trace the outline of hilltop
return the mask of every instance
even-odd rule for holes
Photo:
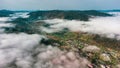
[[[0,17],[8,17],[9,15],[15,13],[13,11],[7,10],[0,10]]]
[[[112,16],[112,15],[102,12],[101,12],[94,10],[80,11],[71,11],[73,10],[69,11],[57,10],[52,10],[50,11],[38,11],[30,12],[30,14],[29,12],[30,18],[35,18],[39,19],[37,18],[42,19],[52,19],[56,18],[63,19],[73,20],[77,20],[88,21],[89,19],[90,18],[94,16]]]

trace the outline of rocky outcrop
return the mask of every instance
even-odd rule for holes
[[[111,62],[110,56],[107,54],[104,53],[100,55],[100,58],[101,60]]]
[[[92,45],[88,46],[87,46],[82,49],[83,52],[89,52],[96,53],[100,52],[100,48],[96,46]]]

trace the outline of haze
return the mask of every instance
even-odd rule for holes
[[[120,0],[1,0],[0,3],[0,9],[4,9],[15,10],[56,10],[54,9],[58,10],[56,9],[63,10],[93,10],[91,9],[98,10],[103,10],[116,9],[120,9]]]

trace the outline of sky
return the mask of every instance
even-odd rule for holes
[[[61,10],[94,10],[92,9],[97,10],[101,10],[116,9],[120,9],[120,0],[0,0],[0,9],[4,9],[15,10],[58,10],[56,9]]]

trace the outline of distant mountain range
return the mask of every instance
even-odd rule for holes
[[[40,10],[38,11],[32,11],[31,10],[29,14],[31,16],[28,18],[33,19],[52,19],[57,18],[62,19],[75,20],[88,21],[89,19],[90,18],[96,16],[105,16],[103,17],[108,16],[113,16],[107,13],[104,12],[111,11],[109,10],[103,10],[99,11],[95,10],[87,10],[83,11],[77,10],[67,10],[69,11],[63,10],[48,10],[42,11],[44,10]],[[16,11],[4,10],[0,10],[0,17],[7,17],[11,14],[18,12],[29,12],[30,11],[28,11]],[[118,11],[120,10],[110,10],[112,11]]]
[[[120,10],[99,10],[97,11],[108,12],[120,12]]]
[[[5,10],[0,10],[0,17],[8,17],[10,15],[8,14],[13,14],[14,12],[13,11]]]
[[[31,18],[38,19],[36,18],[45,19],[52,19],[56,18],[63,19],[73,20],[77,20],[88,21],[90,17],[99,16],[112,16],[112,15],[102,12],[94,10],[80,11],[76,11],[72,10],[70,11],[56,10],[53,10],[49,11],[37,11],[31,12],[29,13],[30,17]]]

